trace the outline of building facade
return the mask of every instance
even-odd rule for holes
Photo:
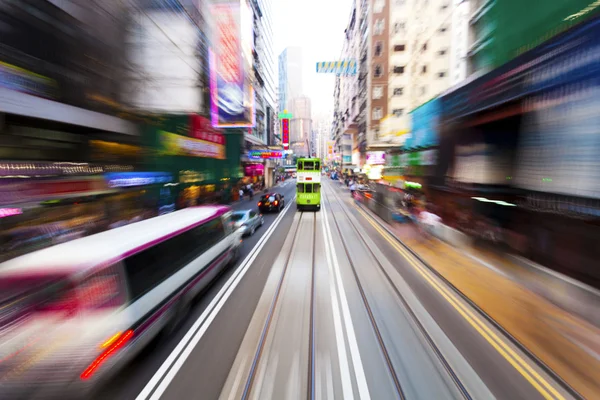
[[[272,0],[254,0],[250,2],[254,15],[254,41],[253,60],[255,80],[255,91],[256,125],[252,130],[252,135],[260,140],[261,144],[272,145],[276,144],[275,139],[277,100],[276,97],[276,65],[274,49],[273,30]]]
[[[297,157],[307,157],[311,155],[311,149],[313,145],[313,135],[311,101],[307,96],[300,96],[292,99],[291,98],[289,110],[292,114],[292,118],[290,121],[290,148]]]
[[[278,106],[280,113],[287,109],[291,109],[291,100],[302,95],[303,95],[303,81],[302,58],[302,49],[299,47],[287,47],[279,56],[278,62],[279,76]]]

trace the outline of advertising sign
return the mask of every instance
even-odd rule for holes
[[[385,157],[386,153],[383,151],[370,151],[372,152],[367,152],[366,157],[366,163],[370,165],[384,165],[385,163]]]
[[[407,136],[404,146],[405,151],[417,148],[426,148],[438,145],[439,127],[439,120],[441,112],[441,104],[439,99],[434,99],[417,108],[411,112],[411,134]]]
[[[225,145],[225,136],[213,127],[210,120],[207,118],[193,113],[190,117],[190,130],[189,135],[190,137],[214,143],[221,145]]]
[[[225,146],[214,142],[187,137],[164,131],[159,131],[160,141],[164,155],[179,156],[187,156],[211,158],[221,159],[225,159]]]
[[[214,4],[211,9],[215,28],[213,41],[215,49],[209,52],[211,83],[211,118],[213,127],[254,127],[255,121],[254,97],[252,64],[253,60],[252,52],[253,42],[253,20],[252,13],[246,1],[239,0]]]
[[[322,62],[317,62],[316,67],[316,73],[332,73],[338,75],[356,75],[357,71],[357,64],[356,60],[342,60],[344,61]]]
[[[171,174],[164,172],[122,172],[118,173],[106,173],[105,176],[109,187],[113,188],[122,187],[129,187],[140,186],[173,182],[173,177]]]
[[[283,157],[283,151],[273,150],[253,150],[248,153],[248,157],[251,159],[255,160],[260,159],[279,159]]]
[[[329,160],[333,160],[335,156],[335,151],[334,147],[335,143],[334,141],[327,141],[327,159]]]
[[[244,170],[245,176],[260,176],[264,175],[264,165],[262,164],[252,164],[244,166]]]
[[[287,149],[288,151],[290,142],[289,141],[289,121],[291,121],[287,118],[285,118],[281,120],[282,141],[283,147],[286,151]]]

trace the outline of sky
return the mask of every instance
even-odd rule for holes
[[[337,61],[341,54],[345,28],[350,16],[352,0],[272,0],[274,24],[274,40],[276,57],[288,46],[302,46],[304,69],[304,94],[311,98],[313,120],[317,121],[323,118],[331,117],[333,110],[333,92],[335,80],[335,75],[316,74],[316,63],[320,61]]]

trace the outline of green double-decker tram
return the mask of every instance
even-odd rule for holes
[[[320,210],[321,198],[321,160],[317,158],[299,158],[297,161],[297,196],[296,201],[298,210],[312,209],[317,211]]]

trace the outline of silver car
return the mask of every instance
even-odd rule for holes
[[[243,234],[247,236],[252,236],[256,230],[264,224],[264,219],[263,215],[254,211],[250,210],[242,210],[240,211],[234,211],[231,218],[234,223],[236,228],[243,230]]]

